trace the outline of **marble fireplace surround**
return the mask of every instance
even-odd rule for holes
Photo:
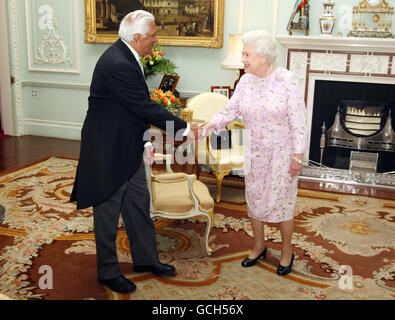
[[[308,114],[308,124],[309,132],[308,144],[310,147],[310,132],[311,130],[314,99],[315,80],[319,80],[372,83],[391,84],[395,85],[395,67],[394,63],[395,49],[395,39],[365,38],[321,36],[296,36],[280,35],[276,37],[280,44],[286,47],[287,51],[287,68],[295,73],[299,78],[301,88],[305,91],[305,98]],[[309,149],[305,153],[305,163],[308,163],[309,155]]]

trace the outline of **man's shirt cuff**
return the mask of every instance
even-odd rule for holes
[[[187,136],[190,130],[190,123],[187,123],[187,126],[183,134],[183,136]]]

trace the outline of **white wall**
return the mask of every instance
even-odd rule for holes
[[[96,62],[108,45],[104,44],[84,44],[84,0],[0,0],[7,4],[7,10],[9,30],[9,44],[11,55],[11,69],[18,82],[12,87],[13,97],[12,116],[15,123],[13,135],[30,134],[75,139],[80,139],[80,131],[87,109],[87,101],[92,73]],[[189,97],[201,92],[210,91],[210,87],[216,85],[232,86],[236,78],[235,71],[224,69],[220,66],[226,55],[229,44],[228,34],[238,32],[239,0],[225,0],[224,43],[223,48],[179,47],[165,47],[167,51],[165,57],[175,62],[180,79],[177,88],[182,96]],[[244,0],[243,31],[262,28],[280,35],[287,34],[286,27],[295,0]],[[64,63],[55,66],[48,63],[36,63],[37,50],[44,37],[44,33],[40,28],[40,21],[45,13],[39,13],[38,9],[45,5],[50,6],[58,23],[57,32],[70,50],[67,57],[71,58],[71,63]],[[345,35],[347,31],[344,22],[349,18],[343,11],[359,1],[336,0],[335,14],[339,21],[335,29],[335,35],[340,31]],[[322,1],[310,1],[310,35],[319,35],[319,17],[323,11]],[[285,66],[286,50],[279,44],[278,65]],[[156,88],[159,84],[162,76],[154,76],[147,81],[150,88]],[[273,14],[276,4],[278,5],[278,14]],[[38,97],[32,97],[32,91],[38,92]],[[389,0],[390,5],[394,6],[395,0]]]

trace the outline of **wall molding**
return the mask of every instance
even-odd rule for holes
[[[15,136],[19,136],[24,135],[23,114],[23,108],[21,72],[20,68],[21,64],[20,59],[20,48],[18,36],[20,34],[18,31],[17,4],[17,0],[9,0],[8,3],[9,28],[10,40],[11,71],[15,81],[12,87],[13,97],[14,101],[12,107],[15,108],[15,121],[16,127],[14,131]]]
[[[59,138],[76,140],[80,140],[81,135],[82,123],[60,121],[39,119],[25,118],[23,120],[25,128],[25,134]]]
[[[89,90],[90,88],[90,83],[83,83],[61,82],[52,82],[54,81],[49,82],[40,80],[27,80],[22,82],[23,87],[38,87],[57,88],[64,89],[85,90]],[[180,96],[188,99],[193,97],[198,94],[202,93],[203,92],[193,91],[181,91]],[[155,89],[154,87],[153,87],[148,89],[151,91]]]
[[[27,81],[23,81],[22,84],[25,88],[27,86],[32,87],[36,87],[57,88],[66,89],[81,90],[89,90],[90,88],[90,84],[86,83],[77,83],[57,82],[49,82],[38,80],[29,80]]]
[[[6,5],[5,1],[0,1],[0,70],[3,70],[0,74],[0,111],[2,128],[5,134],[13,135],[14,131],[14,124],[12,108],[11,89],[10,79],[9,60],[8,32],[7,28],[6,9]]]
[[[75,54],[69,58],[64,57],[64,62],[54,63],[55,62],[46,61],[44,56],[40,57],[40,60],[44,60],[42,63],[47,67],[38,67],[34,62],[38,59],[35,52],[31,52],[40,47],[35,48],[36,43],[38,40],[36,34],[37,34],[36,30],[37,22],[31,19],[32,14],[31,7],[35,5],[35,1],[25,0],[25,9],[26,31],[27,39],[28,65],[29,71],[65,73],[80,74],[80,66],[79,62],[80,48],[79,44],[80,36],[78,0],[69,0],[69,13],[70,23],[68,33],[73,36],[71,43],[66,45],[74,46],[73,53]],[[56,38],[57,45],[64,47],[65,54],[69,53],[65,46],[64,42],[59,35]],[[69,69],[55,67],[63,64],[69,60],[74,66]],[[46,30],[46,35],[51,31]],[[41,42],[45,41],[41,38]],[[54,38],[50,41],[53,42]],[[52,68],[51,66],[56,66]]]

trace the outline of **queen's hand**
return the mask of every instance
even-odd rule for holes
[[[293,178],[293,176],[297,176],[300,172],[303,166],[303,153],[295,153],[292,160],[289,172]]]
[[[199,135],[198,139],[199,141],[203,141],[206,136],[212,131],[216,129],[216,123],[212,122],[209,122],[201,127],[199,131]]]

